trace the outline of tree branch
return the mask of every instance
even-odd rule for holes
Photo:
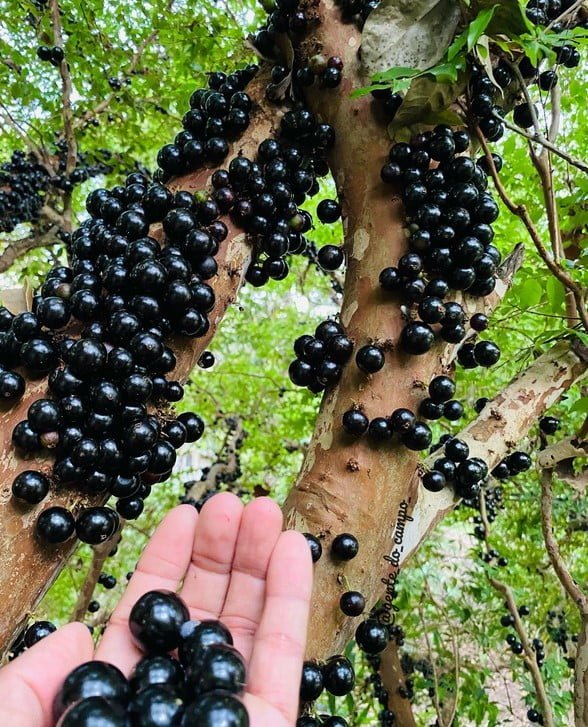
[[[54,226],[45,232],[39,235],[34,235],[11,242],[0,255],[0,274],[9,269],[14,263],[18,259],[34,249],[55,245],[61,242],[55,236],[59,228]]]
[[[494,111],[492,115],[498,120],[503,123],[505,127],[532,142],[537,143],[551,151],[556,155],[563,159],[572,166],[576,167],[584,173],[588,173],[588,166],[581,161],[573,157],[569,154],[555,145],[541,134],[532,134],[517,126],[511,123]]]
[[[68,176],[74,171],[77,161],[77,142],[73,122],[73,111],[71,102],[73,90],[72,81],[67,56],[59,63],[59,69],[62,81],[62,107],[64,136],[67,144],[66,165],[65,172]],[[58,0],[50,0],[50,6],[52,21],[54,45],[63,48],[64,44],[59,5]],[[72,190],[64,192],[64,208],[63,215],[65,222],[65,231],[72,232]]]
[[[382,683],[388,694],[387,708],[395,714],[395,724],[401,727],[417,727],[410,699],[402,696],[401,689],[406,689],[405,683],[406,679],[399,659],[398,646],[395,640],[391,639],[385,649],[381,654],[379,671],[382,679]]]
[[[12,642],[26,618],[55,579],[74,549],[75,541],[51,548],[39,544],[35,536],[35,524],[39,508],[23,508],[10,497],[10,485],[17,474],[31,467],[31,462],[15,455],[11,440],[11,433],[17,422],[25,418],[31,402],[48,395],[46,379],[32,381],[28,381],[25,395],[15,406],[8,408],[4,404],[0,410],[0,480],[4,486],[4,494],[0,499],[0,595],[4,604],[0,621],[0,651],[4,651]],[[251,247],[242,230],[235,225],[229,217],[222,217],[230,232],[217,253],[218,274],[213,281],[216,298],[215,307],[209,315],[210,329],[203,338],[189,339],[179,336],[169,342],[177,357],[177,366],[170,376],[178,380],[185,380],[201,354],[208,346],[229,305],[234,302],[251,257]],[[250,126],[246,135],[232,145],[226,164],[235,156],[243,154],[253,159],[260,143],[269,136],[275,135],[280,117],[275,106],[268,108],[264,92],[267,77],[261,72],[247,89],[255,104]],[[42,506],[62,505],[76,513],[83,507],[103,504],[105,496],[87,496],[75,491],[52,488]],[[168,186],[173,191],[184,189],[192,192],[206,188],[214,169],[206,168],[171,180]],[[48,454],[35,457],[35,468],[50,474],[53,461]],[[162,224],[152,225],[149,234],[160,241],[163,237]]]
[[[91,564],[77,599],[70,621],[81,621],[85,617],[97,583],[105,562],[113,548],[120,542],[122,530],[125,522],[121,520],[121,525],[115,537],[103,543],[93,547],[93,554]]]
[[[469,445],[471,456],[480,457],[492,469],[504,456],[528,431],[536,422],[540,415],[557,401],[566,390],[583,379],[588,371],[588,356],[585,350],[574,341],[561,341],[537,359],[524,371],[512,380],[508,386],[483,408],[479,416],[457,435]],[[431,467],[434,461],[439,455],[435,453],[425,460],[421,469],[415,472],[409,487],[414,507],[411,515],[413,519],[405,524],[403,547],[400,563],[404,563],[443,517],[458,504],[450,487],[438,493],[431,493],[420,486],[422,472]]]
[[[500,178],[493,161],[490,149],[480,129],[476,126],[476,134],[484,152],[498,193],[505,206],[514,214],[519,217],[525,226],[541,258],[552,274],[561,282],[565,289],[569,289],[572,293],[577,306],[578,314],[584,327],[588,332],[588,314],[585,308],[583,298],[584,292],[579,284],[574,281],[555,260],[551,257],[546,249],[536,228],[531,219],[525,204],[516,204],[509,196]]]
[[[516,603],[514,597],[510,588],[500,581],[492,576],[488,576],[488,579],[493,588],[502,595],[505,599],[507,607],[514,621],[514,628],[523,646],[523,659],[531,675],[533,682],[537,699],[543,719],[543,724],[547,727],[554,727],[554,720],[550,702],[546,692],[545,685],[536,658],[535,653],[530,642],[524,626],[520,618]]]

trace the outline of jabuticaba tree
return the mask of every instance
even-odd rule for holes
[[[319,204],[319,221],[343,220],[344,243],[319,249],[318,264],[331,271],[348,262],[339,321],[328,321],[295,342],[291,382],[325,395],[301,472],[284,505],[286,524],[307,533],[315,562],[315,593],[302,695],[310,703],[323,689],[343,696],[353,685],[353,669],[341,653],[351,636],[374,659],[389,643],[382,581],[421,543],[433,525],[462,499],[473,503],[494,467],[507,476],[530,466],[527,458],[512,453],[537,418],[586,373],[586,353],[573,334],[538,359],[481,410],[478,418],[461,435],[433,444],[428,420],[458,420],[463,412],[454,380],[456,366],[485,368],[498,363],[500,349],[481,337],[522,261],[518,247],[503,263],[493,240],[498,208],[488,181],[500,171],[501,158],[479,151],[478,133],[484,147],[504,134],[503,116],[515,105],[515,123],[529,129],[537,118],[526,102],[527,58],[495,56],[492,77],[462,50],[454,95],[436,112],[452,124],[430,122],[431,108],[405,128],[387,129],[404,103],[385,80],[369,95],[359,92],[371,83],[362,49],[362,26],[378,3],[281,0],[268,3],[268,22],[252,39],[261,57],[259,65],[231,74],[211,73],[208,88],[195,91],[177,138],[161,148],[153,184],[134,174],[124,187],[92,192],[88,200],[89,219],[71,237],[69,265],[49,274],[30,311],[17,317],[3,311],[1,350],[5,393],[0,588],[6,602],[0,633],[5,647],[74,548],[73,529],[84,542],[101,542],[116,530],[116,511],[101,507],[111,494],[118,495],[122,517],[138,515],[151,484],[168,476],[174,455],[168,442],[185,440],[185,420],[176,421],[166,405],[181,398],[181,384],[207,345],[244,277],[254,287],[288,275],[287,256],[304,252],[312,219],[302,206],[322,175],[332,174],[339,198]],[[578,55],[567,31],[579,18],[570,3],[542,9],[535,3],[529,7],[529,21],[541,25],[554,21],[558,62],[573,68]],[[570,293],[570,320],[586,321],[581,292],[557,261],[547,263]],[[75,421],[86,413],[82,399],[108,401],[104,411],[92,411],[91,429]],[[119,457],[129,423],[138,431],[131,456]],[[58,506],[56,522],[39,526],[39,512]],[[122,474],[99,468],[104,456],[113,457]],[[406,553],[393,560],[399,523]],[[433,445],[440,451],[423,463],[419,455]],[[541,75],[540,87],[554,87],[558,79]],[[79,484],[90,479],[96,491],[81,493]],[[384,710],[381,724],[391,724],[395,716]],[[26,469],[43,474],[16,479]],[[466,27],[477,11],[460,20]],[[506,90],[502,107],[497,86]],[[307,715],[300,724],[317,724]]]

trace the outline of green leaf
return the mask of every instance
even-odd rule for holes
[[[464,31],[459,35],[457,36],[449,47],[446,56],[449,61],[453,60],[458,53],[465,47],[468,41],[468,31]]]
[[[543,287],[540,281],[533,278],[529,278],[523,282],[521,286],[518,289],[518,299],[522,308],[531,308],[537,305],[542,300],[543,294]]]
[[[499,5],[495,5],[480,12],[476,18],[470,24],[467,33],[467,43],[468,51],[471,51],[477,41],[485,31],[491,21],[498,6]]]

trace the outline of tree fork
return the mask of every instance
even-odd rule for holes
[[[58,505],[64,506],[76,512],[85,507],[104,504],[105,496],[88,496],[77,491],[52,488],[41,508],[22,506],[11,497],[11,484],[17,474],[28,469],[36,469],[51,474],[52,458],[49,451],[31,458],[24,458],[16,453],[11,441],[14,426],[25,418],[29,406],[36,400],[48,395],[46,378],[33,381],[28,380],[25,396],[14,406],[0,405],[0,481],[2,485],[0,492],[0,598],[5,605],[0,622],[0,655],[5,653],[40,600],[57,577],[77,545],[75,539],[60,546],[40,545],[35,536],[35,522],[42,508]],[[178,380],[186,380],[202,352],[206,349],[227,309],[235,300],[251,257],[251,249],[244,232],[233,224],[230,218],[222,217],[230,231],[217,256],[218,274],[212,282],[216,297],[214,309],[209,315],[210,329],[203,338],[191,339],[177,336],[169,343],[177,357],[177,366],[170,376]],[[279,119],[279,107],[268,108],[264,100],[267,78],[262,71],[247,89],[256,105],[251,117],[251,124],[244,136],[232,145],[231,153],[223,165],[227,165],[232,157],[240,153],[254,159],[260,141],[275,133]],[[195,192],[205,188],[214,169],[205,168],[172,180],[168,185],[172,191],[183,190]],[[162,225],[158,223],[151,227],[149,234],[159,240],[163,239]]]

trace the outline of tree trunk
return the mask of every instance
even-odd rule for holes
[[[27,382],[26,396],[15,406],[0,405],[0,480],[2,487],[0,494],[0,599],[4,605],[0,619],[0,654],[5,652],[41,598],[54,581],[76,546],[76,541],[72,540],[57,547],[38,543],[35,537],[35,523],[41,508],[62,505],[77,513],[83,507],[103,504],[105,496],[86,496],[77,491],[53,488],[40,507],[31,508],[17,503],[11,496],[11,485],[16,475],[26,469],[38,469],[50,475],[52,466],[51,452],[25,459],[16,453],[11,441],[12,430],[17,423],[25,418],[29,405],[48,394],[46,379]],[[177,357],[177,367],[169,376],[178,380],[185,380],[214,335],[229,305],[234,302],[250,259],[251,251],[244,233],[225,218],[230,233],[216,257],[219,269],[216,278],[212,281],[216,297],[215,307],[209,315],[210,329],[203,338],[189,339],[178,337],[170,343]],[[231,156],[241,152],[250,157],[254,156],[261,141],[274,133],[277,122],[274,106],[269,111],[263,100],[267,78],[262,74],[248,87],[251,95],[258,105],[252,114],[252,122],[245,137],[233,145]],[[172,180],[168,186],[174,191],[181,189],[193,192],[206,188],[213,169],[204,169],[194,173]],[[161,224],[151,226],[150,234],[161,241],[163,237]]]

